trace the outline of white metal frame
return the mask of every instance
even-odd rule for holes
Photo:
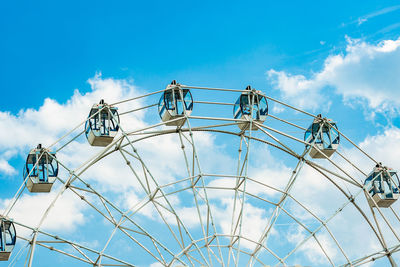
[[[218,117],[213,114],[209,116],[196,116],[185,112],[186,123],[177,127],[166,128],[165,125],[181,118],[159,123],[129,132],[124,131],[124,124],[120,125],[120,134],[106,147],[75,169],[70,169],[57,158],[60,167],[69,172],[69,177],[57,177],[58,181],[62,184],[56,196],[43,215],[38,225],[33,226],[14,221],[15,225],[28,229],[33,232],[31,238],[18,236],[19,242],[28,242],[19,253],[15,253],[9,267],[20,263],[20,257],[28,249],[25,265],[29,267],[33,266],[35,250],[37,246],[57,252],[92,266],[135,266],[135,262],[128,262],[105,253],[116,233],[121,233],[157,261],[165,266],[241,266],[268,265],[273,264],[286,266],[288,260],[310,239],[315,240],[329,264],[333,266],[358,266],[385,257],[392,266],[397,266],[392,255],[400,250],[400,239],[394,223],[400,223],[399,213],[392,208],[384,210],[378,207],[366,209],[359,203],[368,199],[374,202],[366,190],[362,179],[353,176],[338,163],[331,159],[315,146],[302,140],[302,133],[297,137],[284,130],[273,128],[266,123],[260,124],[249,116],[249,120]],[[74,193],[115,228],[100,251],[42,230],[42,226],[57,200],[67,190]],[[132,172],[132,177],[138,181],[146,196],[136,205],[125,212],[81,177],[86,170],[112,153],[119,153]],[[176,133],[184,158],[187,177],[168,184],[160,184],[136,147],[137,143],[147,139]],[[337,204],[338,209],[325,220],[318,217],[313,211],[298,200],[291,192],[304,165],[312,168],[344,195],[347,201]],[[375,253],[357,258],[351,258],[337,239],[329,226],[329,222],[341,213],[344,208],[352,205],[365,220],[382,249]],[[236,175],[208,173],[203,169],[196,145],[195,132],[204,132],[227,135],[237,137],[239,142],[237,160]],[[266,145],[284,152],[296,159],[297,163],[289,177],[288,183],[284,190],[279,189],[255,179],[249,176],[250,151],[254,143]],[[288,216],[307,233],[306,237],[284,256],[279,256],[277,252],[268,247],[268,239],[275,224],[281,214]],[[275,207],[265,226],[263,233],[257,240],[253,240],[244,235],[242,229],[245,205],[250,198]],[[215,214],[209,195],[210,190],[227,190],[233,192],[234,200],[229,234],[218,231]],[[171,196],[182,192],[191,193],[197,212],[196,217],[199,221],[202,238],[195,238],[171,202]],[[155,209],[162,223],[168,228],[171,239],[179,249],[174,251],[153,235],[152,231],[139,223],[134,215],[148,205]],[[330,256],[317,236],[322,230],[328,233],[332,241],[346,260],[338,264]],[[307,212],[319,225],[313,228],[303,223],[284,206],[289,199]],[[76,132],[86,122],[84,121],[47,148],[57,147],[59,152],[82,135],[83,131]],[[247,190],[247,183],[254,183],[266,189],[275,191],[281,195],[277,203],[263,196],[253,194]],[[269,101],[295,111],[309,119],[305,126],[312,122],[317,116],[265,95]],[[214,88],[178,85],[183,100],[182,88],[216,92],[235,92],[240,96],[245,90]],[[25,180],[1,216],[12,220],[9,215],[24,190]],[[269,114],[268,119],[305,132],[306,128],[274,114]],[[364,179],[369,170],[363,170],[338,150],[336,154]],[[209,185],[210,180],[220,178],[233,179],[235,187],[215,187]],[[338,130],[341,140],[356,148],[361,154],[376,164],[376,160]],[[111,104],[115,106],[140,99],[147,98],[165,91],[162,90]],[[325,156],[325,164],[310,158],[309,154],[311,147]],[[235,103],[225,103],[199,100],[194,97],[194,104],[217,105],[232,107]],[[391,236],[397,240],[397,245],[388,248],[383,228],[388,229]],[[121,113],[120,116],[137,111],[150,109],[158,104],[148,105]],[[297,143],[304,147],[304,151],[300,153],[296,152],[291,142]],[[247,131],[238,129],[237,123],[250,123]],[[270,255],[276,262],[264,262],[261,257],[266,254]],[[249,250],[243,247],[242,242],[254,243],[254,250]],[[147,238],[153,246],[144,245],[137,236]],[[166,216],[175,217],[176,225],[171,225]],[[195,126],[197,120],[206,121],[206,126]],[[347,187],[357,188],[357,193],[351,194]],[[258,136],[253,133],[254,125],[259,130]],[[74,252],[60,247],[69,246]],[[156,110],[152,109],[156,118],[158,114]],[[101,263],[106,259],[108,263]]]

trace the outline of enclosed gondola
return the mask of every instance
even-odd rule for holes
[[[12,251],[16,243],[16,233],[14,225],[11,221],[10,221],[3,218],[1,219],[0,230],[0,261],[8,261],[10,257]]]
[[[371,207],[377,207],[375,206],[386,208],[391,206],[398,199],[400,195],[399,188],[400,184],[397,172],[390,168],[384,167],[382,165],[378,164],[368,176],[364,183],[366,187],[368,194],[368,202]]]
[[[248,130],[250,127],[251,117],[253,121],[251,129],[257,131],[258,127],[254,122],[254,121],[261,124],[266,120],[268,113],[268,104],[267,100],[265,96],[261,95],[261,92],[251,88],[252,87],[248,86],[245,92],[243,92],[237,100],[235,104],[233,109],[233,113],[234,119],[245,120],[249,122],[245,122],[239,121],[237,124],[241,130]]]
[[[186,120],[185,113],[188,117],[190,115],[193,109],[193,98],[191,93],[189,89],[183,88],[174,80],[171,84],[167,86],[161,97],[159,101],[158,108],[159,115],[163,122],[166,122],[165,125],[170,126],[182,126]]]
[[[31,150],[28,155],[27,158],[23,173],[23,177],[26,182],[26,186],[30,192],[50,192],[58,174],[59,165],[56,159],[56,152],[51,152],[44,148],[39,144],[36,148]]]
[[[330,157],[337,149],[339,145],[340,141],[340,137],[338,132],[336,123],[330,119],[322,118],[320,113],[314,120],[313,122],[306,131],[304,137],[304,141],[312,145],[309,153],[312,158],[321,158]]]
[[[88,141],[90,145],[95,146],[99,146],[104,147],[108,145],[112,142],[114,138],[117,134],[119,129],[119,116],[117,111],[117,107],[113,107],[108,105],[102,99],[99,104],[95,104],[91,109],[87,120],[85,126],[85,133]]]

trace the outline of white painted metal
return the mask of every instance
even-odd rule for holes
[[[365,183],[368,189],[368,193],[370,197],[368,198],[368,202],[371,207],[379,207],[388,208],[399,199],[400,194],[399,187],[399,181],[397,177],[397,173],[390,168],[384,167],[378,164],[368,176]]]
[[[167,86],[160,99],[159,104],[159,114],[163,122],[167,122],[164,124],[167,126],[176,126],[180,127],[186,122],[186,118],[191,114],[193,106],[193,102],[190,91],[187,89],[183,89],[178,82],[177,84],[175,80],[169,85]],[[186,109],[186,103],[185,96],[189,95],[192,108],[190,109]]]
[[[391,206],[392,204],[398,200],[399,196],[400,195],[396,194],[393,197],[389,198],[385,197],[385,195],[381,193],[378,193],[372,196],[372,197],[374,201],[375,201],[377,206],[386,208]],[[375,207],[375,205],[371,199],[368,200],[368,201],[370,205]]]
[[[44,148],[40,145],[36,148],[32,149],[29,153],[27,158],[26,165],[24,168],[24,179],[26,182],[26,186],[29,191],[33,193],[46,193],[50,192],[55,181],[58,171],[58,165],[55,159],[55,153],[49,150]],[[26,169],[29,165],[30,167],[29,173],[26,172]]]
[[[34,182],[32,178],[29,178],[27,181],[26,185],[28,189],[30,192],[41,193],[47,193],[51,191],[53,184],[54,183],[48,182]]]
[[[261,120],[255,120],[252,115],[235,119],[218,117],[218,114],[191,115],[192,111],[185,108],[183,114],[172,114],[167,112],[161,117],[162,122],[128,132],[119,127],[121,135],[104,140],[97,139],[89,134],[87,139],[91,145],[97,145],[105,147],[73,170],[61,162],[59,163],[71,176],[57,178],[62,185],[37,226],[29,226],[21,222],[14,222],[20,226],[33,232],[31,238],[19,237],[19,241],[30,242],[30,250],[28,256],[28,266],[36,266],[34,260],[35,246],[46,248],[79,261],[88,266],[135,266],[136,262],[128,262],[105,253],[118,233],[123,235],[141,250],[136,253],[144,253],[163,266],[265,266],[273,264],[285,267],[295,254],[303,249],[308,240],[314,240],[329,266],[357,266],[382,257],[387,257],[387,263],[396,266],[392,255],[400,250],[400,240],[392,221],[380,207],[390,206],[388,201],[377,194],[372,197],[366,193],[366,187],[354,175],[354,171],[365,178],[364,170],[343,154],[339,155],[351,167],[345,168],[338,161],[328,158],[338,149],[338,145],[329,150],[313,142],[306,142],[299,136],[290,134],[286,129],[275,128]],[[42,226],[58,199],[65,191],[70,191],[91,207],[102,218],[114,228],[105,239],[107,240],[101,250],[95,250],[87,246],[63,238],[59,235],[48,233],[42,230]],[[129,210],[123,211],[111,200],[97,190],[81,176],[94,165],[101,165],[101,160],[116,152],[121,156],[123,163],[129,167],[132,177],[144,193],[144,198]],[[185,177],[165,184],[161,184],[137,147],[140,142],[161,136],[177,134],[184,161]],[[334,213],[323,219],[293,195],[292,188],[297,184],[303,165],[314,169],[348,200],[337,204],[338,209]],[[376,246],[380,247],[376,253],[357,257],[347,252],[330,227],[330,222],[342,214],[342,210],[348,206],[353,206],[366,222],[371,232],[376,238]],[[297,164],[288,175],[289,180],[285,188],[280,189],[250,176],[251,151],[260,144],[266,144],[272,148],[280,150],[295,158]],[[239,140],[238,145],[237,164],[231,174],[219,173],[209,173],[203,168],[204,162],[198,153],[196,136],[198,132],[219,133]],[[304,238],[292,249],[284,254],[269,247],[268,240],[274,227],[282,214],[287,215],[293,223],[305,231]],[[265,205],[273,205],[272,214],[265,222],[263,234],[257,238],[249,238],[243,229],[244,212],[249,199],[256,199]],[[229,231],[222,233],[217,226],[217,221],[221,216],[215,214],[213,200],[208,197],[215,190],[232,192],[234,202]],[[157,238],[154,229],[145,226],[134,216],[147,207],[153,208],[158,220],[168,229],[164,234],[171,239],[166,243]],[[198,231],[201,235],[195,235],[185,219],[177,210],[174,203],[183,191],[192,197],[194,208],[191,220],[198,220]],[[207,90],[218,92],[246,93],[246,90],[211,88],[180,85],[170,85],[164,90],[117,102],[112,105],[123,104],[169,90],[177,90],[183,99],[182,89]],[[316,235],[325,230],[345,260],[338,263],[332,257],[325,243]],[[317,225],[307,225],[286,207],[289,200],[295,203],[317,222]],[[255,194],[248,188],[250,183],[264,190],[271,190],[281,197],[273,201],[267,194]],[[269,100],[311,118],[315,121],[321,118],[269,97],[264,96]],[[276,122],[302,131],[306,128],[288,120],[280,118],[276,114],[271,116]],[[61,144],[58,151],[67,147],[80,133],[75,136],[65,135],[52,145]],[[217,105],[231,108],[229,103],[205,101],[196,98],[195,104],[208,106]],[[12,214],[13,207],[23,193],[19,190],[3,215]],[[389,230],[393,238],[398,241],[395,246],[388,246],[383,228]],[[376,162],[374,158],[361,149],[339,132],[350,144],[354,146],[369,160]],[[233,186],[210,184],[221,179],[233,180]],[[148,109],[155,106],[154,102],[143,107],[121,113],[120,115]],[[396,222],[400,222],[400,216],[391,207],[386,211],[393,212]],[[371,204],[371,211],[365,210],[360,201]],[[254,244],[254,248],[250,250],[243,244],[247,242]],[[178,126],[178,129],[165,129],[164,125]],[[295,144],[307,148],[303,151],[298,151]],[[274,260],[265,261],[264,255],[269,255]],[[357,191],[349,194],[347,185]],[[235,124],[239,126],[241,132],[232,129]],[[325,165],[313,158],[325,159]],[[194,126],[197,120],[203,123],[199,126]],[[68,245],[69,249],[62,248],[59,244]],[[326,124],[330,126],[331,121],[325,120]],[[149,242],[140,242],[144,237]],[[84,195],[89,193],[92,197],[88,198]],[[257,135],[252,131],[259,129]],[[105,259],[113,263],[106,264]],[[27,179],[28,190],[30,185]]]
[[[119,117],[117,112],[117,108],[111,106],[105,103],[102,99],[99,104],[93,105],[90,111],[89,116],[86,123],[85,128],[87,139],[90,145],[95,146],[105,147],[111,143],[118,132]]]
[[[258,130],[259,126],[255,123],[252,123],[253,120],[258,123],[263,124],[267,117],[268,107],[269,106],[263,107],[266,108],[266,115],[265,111],[261,112],[262,105],[261,101],[265,101],[266,106],[267,104],[266,99],[262,95],[260,91],[252,89],[249,85],[244,92],[240,95],[234,106],[234,110],[233,115],[235,119],[241,119],[242,121],[237,122],[238,127],[243,131],[249,130],[251,125],[251,131]]]
[[[15,238],[15,229],[11,221],[2,219],[0,222],[1,224],[0,240],[1,244],[0,245],[0,261],[8,261],[10,257],[12,251],[14,247],[14,243],[11,241]],[[11,236],[10,234],[14,235],[14,236]]]
[[[116,134],[116,133],[109,136],[96,136],[93,131],[90,131],[88,135],[88,140],[89,144],[93,146],[97,146],[104,147],[110,144],[113,140]]]
[[[332,134],[333,132],[337,133],[336,126],[332,120],[324,118],[320,116],[315,118],[310,128],[312,128],[311,133],[309,139],[315,138],[316,140],[313,145],[311,149],[310,154],[311,158],[319,159],[323,159],[331,157],[339,147],[339,142],[335,142],[332,139]],[[319,131],[320,133],[314,135],[314,131]],[[306,130],[310,132],[310,129]]]

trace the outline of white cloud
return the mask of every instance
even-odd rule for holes
[[[359,147],[379,163],[380,161],[383,165],[394,169],[400,171],[400,155],[399,151],[400,147],[400,129],[396,127],[391,127],[386,129],[382,132],[372,136],[367,136],[363,141],[358,144]],[[366,174],[370,173],[376,164],[356,148],[352,147],[353,148],[340,148],[340,152],[363,170]],[[359,173],[355,172],[355,170],[348,165],[347,171],[358,179],[366,179]]]
[[[20,110],[18,114],[14,115],[8,112],[0,112],[0,128],[8,130],[0,132],[0,151],[12,149],[28,150],[33,147],[42,142],[44,146],[48,146],[59,137],[72,129],[87,118],[89,112],[92,105],[99,102],[102,98],[108,103],[112,103],[124,99],[136,96],[139,92],[133,85],[124,80],[116,80],[109,78],[103,80],[99,74],[88,80],[93,90],[83,95],[76,89],[73,96],[65,104],[61,104],[54,100],[49,98],[45,99],[44,103],[38,110],[32,109]],[[137,103],[132,103],[129,107],[123,106],[121,110],[128,108],[133,108],[137,106]],[[133,119],[137,118],[137,114],[142,115],[143,113],[139,111]],[[78,130],[83,130],[83,126]]]
[[[281,113],[285,110],[281,105],[275,104],[274,104],[272,108],[272,112],[275,114],[277,114]]]
[[[360,17],[357,21],[358,25],[360,25],[366,22],[370,19],[375,17],[387,14],[395,11],[399,9],[400,9],[400,5],[396,5],[396,6],[387,7],[382,9],[380,9],[364,16]]]
[[[58,232],[62,231],[64,233],[74,231],[77,226],[83,224],[85,221],[84,210],[86,209],[84,203],[78,198],[70,192],[67,191],[58,199],[54,206],[50,211],[41,228],[46,231],[54,231]],[[26,194],[22,195],[9,214],[9,217],[18,222],[34,228],[38,226],[40,221],[46,210],[55,198],[57,193],[60,189],[54,188],[52,192],[45,194],[34,194],[36,195]],[[33,232],[25,228],[17,227],[17,231],[19,235],[26,236]],[[0,203],[1,208],[4,209],[9,205],[11,199],[2,199]]]
[[[16,115],[5,112],[0,112],[0,126],[11,130],[1,132],[0,153],[4,158],[20,156],[24,159],[28,151],[39,143],[46,147],[80,123],[85,120],[92,105],[102,99],[109,103],[135,97],[141,92],[128,81],[111,79],[103,79],[99,74],[88,81],[93,90],[83,95],[76,89],[74,95],[65,103],[59,103],[52,99],[46,99],[41,107],[37,110],[33,109],[22,110]],[[109,196],[124,209],[128,209],[145,195],[136,178],[119,152],[116,152],[95,164],[82,174],[82,178],[103,194]],[[149,168],[156,181],[161,184],[186,177],[187,173],[184,164],[184,158],[178,136],[174,134],[144,140],[134,144],[143,160]],[[45,221],[44,228],[58,232],[63,229],[73,231],[77,225],[85,223],[83,214],[88,206],[71,200],[67,201],[59,199],[52,212],[53,216],[49,216]],[[54,197],[54,193],[37,195],[24,193],[10,214],[11,217],[30,226],[35,227],[44,208],[48,206],[50,199]],[[215,144],[215,138],[207,133],[194,133],[194,137],[200,158],[211,159],[202,161],[202,168],[225,170],[230,166],[219,164],[220,160],[230,161],[229,157],[224,155],[223,148]],[[83,136],[74,141],[57,153],[57,158],[70,169],[76,169],[99,152],[101,148],[91,147]],[[149,126],[144,120],[145,111],[141,111],[121,116],[122,127],[127,132]],[[194,227],[198,224],[197,217],[191,216],[194,211],[193,207],[180,207],[179,199],[174,196],[167,197],[189,227]],[[141,210],[140,215],[163,223],[153,206],[149,204]],[[137,108],[144,105],[142,101],[135,101],[122,104],[118,106],[120,112]],[[145,179],[141,167],[133,157],[128,156],[140,179]],[[0,170],[12,172],[14,167],[1,161]],[[63,144],[84,129],[82,124],[75,132],[62,141]],[[62,169],[59,176],[65,181],[69,175]],[[184,140],[189,158],[192,154],[189,143]],[[157,118],[157,111],[154,107],[150,112]],[[177,222],[170,215],[166,218],[173,223]],[[8,199],[2,199],[2,203],[8,203]],[[130,147],[125,148],[132,152]],[[136,136],[129,137],[134,140]]]
[[[47,98],[38,110],[32,109],[22,110],[16,115],[6,112],[0,112],[0,128],[8,130],[0,132],[0,171],[10,175],[16,174],[16,169],[8,160],[20,156],[23,160],[30,149],[41,143],[46,147],[80,123],[85,120],[92,105],[102,99],[109,103],[136,96],[139,92],[132,84],[124,80],[103,79],[99,74],[88,81],[93,90],[83,95],[76,89],[73,96],[64,105],[52,99]],[[77,225],[85,222],[83,213],[87,205],[78,201],[71,196],[71,192],[67,191],[58,201],[43,226],[46,229],[57,231],[73,231]],[[57,183],[50,194],[31,194],[26,191],[21,197],[11,212],[10,217],[32,227],[36,228],[39,218],[54,197]],[[98,152],[98,148],[90,147],[83,136],[56,155],[62,162],[72,169],[80,165]],[[143,111],[123,117],[131,125],[145,125],[140,119],[143,115]],[[100,170],[95,168],[92,172],[94,181],[102,182],[101,178],[110,173],[106,166]],[[122,106],[121,110],[136,107],[141,104],[137,102],[128,106]],[[67,181],[67,173],[62,169],[59,176]],[[10,200],[2,198],[1,202],[4,209]],[[120,187],[126,180],[121,172]],[[84,129],[83,125],[74,133],[77,134]],[[15,177],[15,183],[21,183],[20,177]],[[111,184],[109,176],[107,181]]]
[[[382,249],[371,229],[365,220],[351,203],[329,222],[328,226],[350,259],[356,259]],[[292,195],[321,219],[325,220],[335,213],[341,205],[347,201],[343,194],[331,183],[325,178],[309,167],[304,167],[292,191]],[[400,158],[398,152],[400,145],[400,128],[390,128],[374,136],[367,137],[358,145],[365,151],[377,160],[390,167],[397,169],[400,164]],[[371,171],[375,164],[356,148],[342,148],[340,152],[348,158],[367,174]],[[301,252],[316,265],[322,264],[324,256],[318,245],[312,240],[300,247]],[[322,230],[320,232],[323,245],[335,263],[344,263],[345,259],[327,233]],[[312,216],[292,200],[286,206],[295,217],[313,229],[320,223],[311,223]],[[391,246],[399,243],[384,221],[380,218],[380,224],[387,243]],[[298,226],[293,233],[287,239],[295,245],[306,237],[307,233]],[[371,221],[373,221],[364,194],[359,194],[356,201]],[[356,176],[356,170],[343,163],[339,158],[334,156],[332,159],[352,175],[357,178],[366,179],[361,175]],[[399,221],[394,217],[390,210],[381,209],[398,233],[400,229]],[[350,185],[345,186],[343,182],[336,178],[332,177],[335,182],[342,186],[345,191],[354,194],[360,190]],[[400,204],[397,202],[391,206],[396,212]],[[327,162],[321,163],[326,167],[330,166]],[[375,211],[379,218],[379,213]]]
[[[367,137],[364,141],[360,143],[360,147],[364,150],[368,152],[373,158],[382,163],[386,166],[394,168],[400,170],[400,129],[395,127],[387,129],[382,133],[374,136]]]
[[[302,75],[294,75],[281,71],[271,70],[267,72],[268,76],[276,90],[280,90],[283,97],[291,103],[304,109],[319,110],[329,107],[332,97],[326,97],[333,93],[343,97],[346,104],[359,103],[371,113],[380,112],[391,115],[397,115],[400,110],[400,91],[398,87],[400,80],[400,39],[383,41],[375,45],[357,40],[348,39],[346,54],[332,55],[327,58],[321,71],[314,73],[309,77]],[[364,218],[351,205],[344,210],[328,225],[349,257],[353,259],[382,249]],[[310,168],[306,167],[302,171],[292,193],[296,198],[318,216],[325,219],[335,212],[340,205],[346,201],[343,195],[328,181]],[[387,166],[398,170],[400,165],[400,130],[395,127],[391,127],[373,136],[368,136],[358,145],[365,151],[370,154],[373,158]],[[375,164],[358,150],[354,148],[341,148],[340,152],[351,160],[367,174],[371,171]],[[311,243],[303,245],[301,250],[313,264],[321,264],[321,250]],[[288,208],[297,218],[304,222],[311,218],[310,214],[299,208],[296,203],[288,202]],[[362,182],[365,178],[353,168],[342,160],[334,156],[335,161],[358,180]],[[343,257],[331,242],[326,245],[335,262],[345,262]],[[370,212],[365,197],[361,193],[356,202],[370,218]],[[386,241],[392,245],[398,243],[388,227],[382,226]],[[398,231],[399,227],[398,222],[389,211],[383,209],[384,214]],[[303,230],[298,230],[291,242],[296,243],[303,238]],[[352,186],[348,185],[344,189],[354,194],[357,190]],[[394,203],[393,208],[398,211],[399,203]],[[334,179],[339,185],[344,186],[342,181]],[[381,220],[381,225],[387,224]],[[325,162],[324,166],[330,165]]]
[[[13,175],[17,173],[16,169],[9,164],[8,161],[4,160],[5,159],[0,159],[0,172],[2,172],[6,174],[7,175]]]
[[[0,112],[0,126],[10,128],[10,132],[4,133],[0,140],[0,155],[6,160],[20,154],[24,159],[26,152],[40,142],[47,141],[44,145],[48,145],[77,124],[85,119],[92,104],[103,98],[109,103],[136,96],[139,92],[131,83],[122,80],[106,79],[97,76],[89,80],[93,90],[83,95],[77,90],[69,101],[63,105],[48,98],[38,110],[22,110],[16,115]],[[283,77],[275,84],[283,87],[282,92],[294,102],[296,98],[306,106],[309,95],[302,100],[301,95],[310,93],[316,99],[322,98],[321,93],[323,87],[334,82],[338,85],[336,90],[347,98],[355,97],[368,99],[368,93],[362,96],[344,89],[340,82],[330,77],[343,77],[342,68],[350,68],[358,53],[360,60],[366,60],[366,50],[370,49],[372,58],[396,52],[398,44],[394,42],[375,46],[359,43],[350,44],[347,56],[337,56],[326,62],[324,70],[311,79],[289,76],[285,73],[270,72],[271,77]],[[103,193],[114,197],[113,201],[124,209],[128,209],[144,197],[144,193],[120,154],[117,152],[89,168],[82,177]],[[135,144],[139,153],[160,185],[188,176],[179,138],[175,134],[161,136],[145,140]],[[326,180],[310,168],[305,167],[300,175],[292,193],[299,200],[322,218],[329,217],[344,201],[344,197]],[[235,174],[237,162],[231,148],[219,145],[216,135],[205,133],[195,133],[194,137],[202,169],[206,173]],[[78,226],[87,223],[85,216],[88,206],[69,193],[63,195],[45,222],[44,228],[56,232],[63,230],[73,231]],[[276,159],[264,147],[251,150],[263,156],[258,163],[256,156],[249,165],[249,175],[254,179],[281,189],[285,187],[293,168]],[[400,129],[392,128],[379,135],[367,138],[361,143],[361,147],[374,155],[386,165],[400,166],[398,151],[400,151]],[[16,220],[35,227],[41,215],[54,197],[54,193],[36,195],[24,194],[10,215]],[[263,201],[250,200],[245,205],[242,235],[257,242],[264,229],[272,211]],[[350,256],[355,257],[365,251],[361,248],[354,249],[354,236],[359,237],[370,230],[364,226],[352,230],[353,224],[362,225],[362,220],[350,212],[346,211],[340,214],[340,223],[331,226],[338,239],[343,240],[345,250],[355,252]],[[208,195],[218,229],[225,233],[229,233],[233,209],[232,192],[227,190],[213,191],[209,190]],[[90,147],[83,136],[69,145],[57,154],[58,158],[73,170],[100,151],[100,148]],[[199,222],[193,200],[188,202],[188,192],[167,196],[187,227],[194,230],[199,229]],[[121,117],[123,128],[128,131],[146,126],[145,113],[141,112],[135,115],[125,115]],[[274,201],[280,194],[249,182],[247,189],[252,194]],[[140,223],[144,223],[148,220],[162,224],[162,220],[150,203],[138,213]],[[307,223],[311,216],[292,201],[288,201],[287,210],[302,222]],[[320,248],[308,243],[301,251],[312,262],[316,264],[321,262]],[[305,236],[303,231],[290,238],[278,230],[283,228],[273,228],[272,234],[288,243],[295,243]],[[332,257],[340,257],[335,246],[327,234],[321,234],[323,245]],[[232,179],[214,178],[205,181],[208,186],[233,186]],[[371,166],[366,163],[356,150],[345,151],[362,166],[369,170]],[[369,101],[371,107],[382,108],[387,101],[400,101],[390,99],[384,95],[378,102]],[[134,108],[144,103],[121,104],[121,111]],[[166,218],[169,223],[176,226],[176,219],[170,214],[166,214]],[[254,243],[243,241],[242,246],[249,250],[254,249]],[[206,212],[204,202],[200,200],[200,211],[204,219]],[[0,170],[9,168],[9,173],[15,166],[5,165],[0,160]],[[187,153],[190,159],[192,153],[189,143],[185,141]],[[179,190],[180,183],[169,187],[167,191]],[[129,157],[136,169],[140,170],[137,160]],[[373,248],[373,238],[369,238],[367,243]],[[3,208],[9,200],[3,198],[2,204]],[[138,171],[140,179],[144,178],[142,172]],[[300,94],[295,88],[300,84]],[[350,230],[342,231],[343,226]],[[165,201],[160,200],[161,204],[166,205]],[[154,116],[158,116],[153,108]]]
[[[336,257],[337,253],[337,248],[332,242],[331,238],[325,234],[316,234],[316,238],[318,239],[318,242],[313,238],[308,239],[299,249],[307,257],[309,261],[313,262],[315,265],[319,265],[328,264],[329,262],[325,254],[326,253],[331,259]],[[305,230],[299,226],[291,229],[287,234],[287,238],[289,242],[296,244],[303,241],[309,234],[305,232]],[[317,243],[320,242],[321,246]],[[323,247],[324,251],[320,248]]]
[[[243,216],[241,228],[241,235],[246,238],[255,242],[251,242],[245,239],[241,240],[241,246],[248,250],[252,250],[256,247],[256,243],[259,239],[262,234],[268,219],[268,214],[272,211],[267,211],[263,208],[257,207],[247,202],[246,201],[243,211]],[[225,198],[221,200],[223,206],[219,208],[214,207],[214,215],[218,221],[218,224],[224,234],[228,235],[231,234],[232,216],[235,218],[234,223],[236,223],[238,217],[240,212],[240,207],[238,203],[236,204],[238,205],[235,210],[235,214],[233,214],[234,200],[233,198]],[[235,234],[239,233],[238,229]]]
[[[342,95],[345,101],[356,100],[365,101],[369,108],[382,112],[393,112],[399,109],[400,105],[400,92],[399,88],[400,80],[400,39],[394,40],[386,40],[381,42],[376,45],[357,40],[348,39],[348,43],[345,54],[331,55],[325,61],[322,70],[312,74],[310,79],[303,75],[295,75],[281,71],[277,71],[272,69],[267,72],[268,77],[275,89],[280,90],[284,98],[293,104],[302,108],[315,110],[327,109],[331,104],[331,98],[327,97],[331,91],[326,88],[334,88],[335,93]]]

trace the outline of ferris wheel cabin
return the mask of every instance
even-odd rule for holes
[[[400,185],[398,176],[396,171],[378,164],[368,176],[364,183],[369,194],[368,202],[371,207],[375,207],[376,206],[386,208],[391,206],[398,199],[400,195],[399,188]]]
[[[0,261],[8,261],[12,251],[16,243],[16,233],[14,225],[11,221],[3,219],[1,219],[0,230]]]
[[[233,113],[234,119],[240,119],[250,121],[248,122],[238,122],[238,125],[241,130],[246,130],[250,127],[250,123],[251,117],[255,121],[261,124],[265,121],[268,114],[268,105],[267,101],[265,97],[261,95],[261,92],[251,88],[252,87],[248,86],[245,92],[240,95],[234,106]],[[258,126],[253,123],[251,129],[253,130],[257,130]]]
[[[337,149],[339,145],[340,139],[337,129],[336,123],[329,119],[323,118],[321,117],[321,113],[314,120],[313,122],[306,131],[304,137],[304,141],[310,144],[314,144],[310,150],[310,154],[311,158],[321,158],[330,157]]]
[[[105,147],[111,143],[118,132],[119,128],[119,116],[116,107],[112,107],[103,102],[105,100],[101,100],[99,104],[95,104],[91,109],[87,120],[85,126],[85,133],[88,141],[90,145],[95,146]]]
[[[56,152],[51,152],[46,149],[42,148],[41,143],[36,148],[31,150],[28,155],[27,158],[23,173],[23,177],[26,182],[26,186],[30,192],[50,192],[54,182],[58,174],[58,162],[55,160],[56,156]]]
[[[166,122],[166,126],[181,126],[185,123],[186,119],[185,114],[190,115],[193,109],[193,98],[191,93],[189,89],[182,88],[174,80],[165,90],[162,95],[159,101],[158,108],[159,115],[163,122]],[[177,118],[181,118],[180,120]]]

